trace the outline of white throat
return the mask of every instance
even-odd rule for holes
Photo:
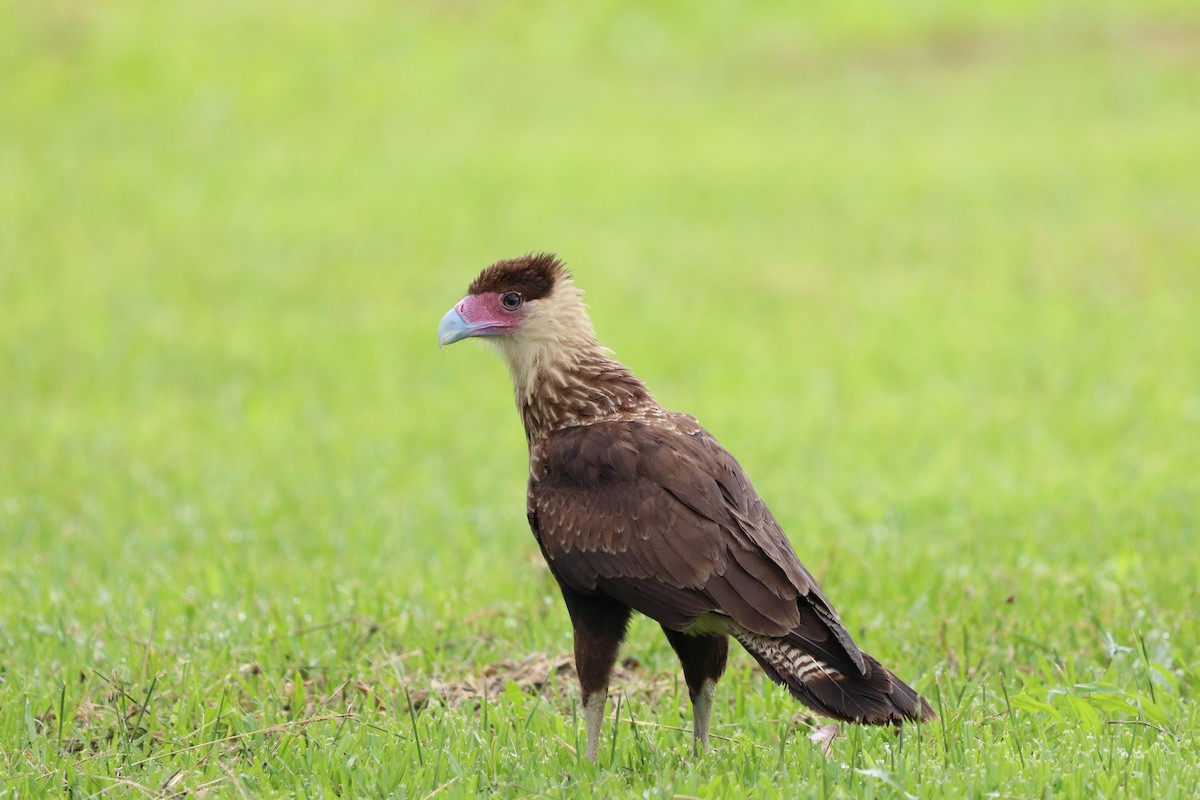
[[[519,405],[531,400],[541,382],[563,382],[566,373],[582,360],[603,356],[606,352],[598,341],[582,300],[582,292],[567,278],[562,278],[551,294],[529,303],[520,330],[512,334],[491,339],[505,359]]]

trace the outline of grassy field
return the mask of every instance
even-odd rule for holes
[[[0,798],[140,796],[546,797],[1195,797],[1200,794],[1200,94],[1200,16],[1193,3],[869,3],[763,4],[163,3],[0,2]],[[692,412],[737,455],[862,644],[932,699],[941,719],[904,733],[844,727],[827,760],[807,736],[818,726],[738,652],[718,693],[715,754],[692,758],[689,708],[674,657],[654,624],[635,622],[598,766],[581,759],[582,717],[566,666],[570,625],[524,521],[525,446],[502,363],[474,342],[438,353],[433,331],[479,268],[498,258],[546,248],[566,258],[587,294],[600,335],[671,407]]]

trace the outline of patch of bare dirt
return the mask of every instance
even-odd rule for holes
[[[469,702],[478,708],[485,696],[493,698],[503,693],[511,683],[527,694],[544,697],[558,703],[567,704],[577,697],[579,689],[574,660],[570,655],[551,656],[535,653],[518,660],[503,660],[487,666],[476,676],[453,681],[432,680],[428,689],[410,692],[413,708],[420,709],[432,703],[456,706]],[[676,678],[670,673],[651,673],[644,669],[636,659],[627,658],[614,669],[610,689],[654,703],[676,688]]]

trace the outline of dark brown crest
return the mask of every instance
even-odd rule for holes
[[[526,300],[535,300],[544,297],[550,293],[558,279],[568,274],[562,262],[552,253],[540,253],[499,261],[484,269],[469,287],[468,294],[516,291]]]

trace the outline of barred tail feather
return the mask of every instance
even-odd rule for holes
[[[897,725],[906,720],[929,720],[937,715],[920,695],[870,656],[862,652],[863,670],[859,670],[848,654],[835,652],[829,647],[805,648],[803,638],[794,633],[777,638],[740,629],[730,633],[756,660],[771,679],[787,688],[795,698],[821,714],[843,721],[866,724]],[[820,656],[810,653],[810,649],[820,649]]]

